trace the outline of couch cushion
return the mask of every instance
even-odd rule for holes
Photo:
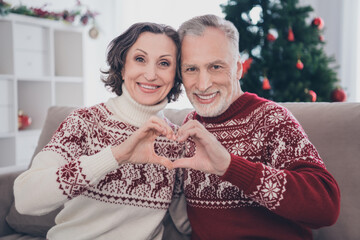
[[[327,168],[337,181],[341,192],[341,207],[339,217],[335,225],[319,229],[316,233],[316,239],[325,239],[329,240],[346,239],[360,239],[360,213],[359,200],[360,198],[359,183],[360,162],[359,164],[360,148],[360,103],[284,103],[283,105],[289,109],[299,121],[307,134],[311,142],[315,145]]]
[[[14,233],[14,230],[10,228],[6,221],[4,220],[9,212],[9,211],[14,200],[13,195],[13,183],[17,176],[25,170],[25,167],[21,166],[13,166],[9,167],[4,167],[0,168],[0,194],[1,192],[0,199],[0,236],[2,236]]]
[[[20,214],[16,209],[14,202],[6,218],[6,220],[10,227],[19,233],[23,233],[33,235],[31,236],[46,237],[47,231],[56,224],[54,220],[56,216],[62,208],[61,207],[45,215],[39,216],[33,216]],[[75,108],[71,107],[51,107],[48,111],[45,123],[41,132],[36,149],[34,153],[33,157],[49,142],[52,136],[62,122]]]
[[[3,236],[5,237],[0,237],[0,240],[45,240],[45,238],[41,237],[36,237],[28,235],[18,234],[10,234],[12,235]]]

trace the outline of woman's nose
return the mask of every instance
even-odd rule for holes
[[[144,73],[144,76],[147,81],[153,81],[157,79],[157,75],[156,66],[147,66],[147,67]]]

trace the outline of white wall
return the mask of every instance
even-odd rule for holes
[[[349,97],[349,101],[355,101],[360,102],[360,44],[360,15],[359,17],[360,9],[360,1],[356,0],[342,0],[343,5],[342,14],[343,15],[341,37],[341,54],[340,61],[341,67],[340,76],[342,84],[345,86]]]

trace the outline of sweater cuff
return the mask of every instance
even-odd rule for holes
[[[80,158],[81,164],[82,169],[83,167],[83,171],[86,175],[88,180],[90,180],[90,184],[92,184],[96,182],[102,177],[111,171],[112,171],[118,168],[119,166],[113,155],[111,150],[111,146],[109,146],[97,153],[91,156],[82,157]]]
[[[249,161],[241,157],[237,156],[233,154],[229,154],[231,155],[231,161],[229,166],[224,175],[220,177],[221,180],[230,182],[231,183],[238,187],[246,192],[246,191],[252,184],[255,178],[257,171],[257,164]]]

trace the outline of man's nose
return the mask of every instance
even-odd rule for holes
[[[199,91],[205,91],[212,86],[212,82],[210,74],[205,71],[201,72],[200,71],[197,87]]]
[[[145,73],[144,71],[144,76],[147,81],[153,81],[157,79],[157,70],[156,66],[148,64],[150,65],[146,66]]]

